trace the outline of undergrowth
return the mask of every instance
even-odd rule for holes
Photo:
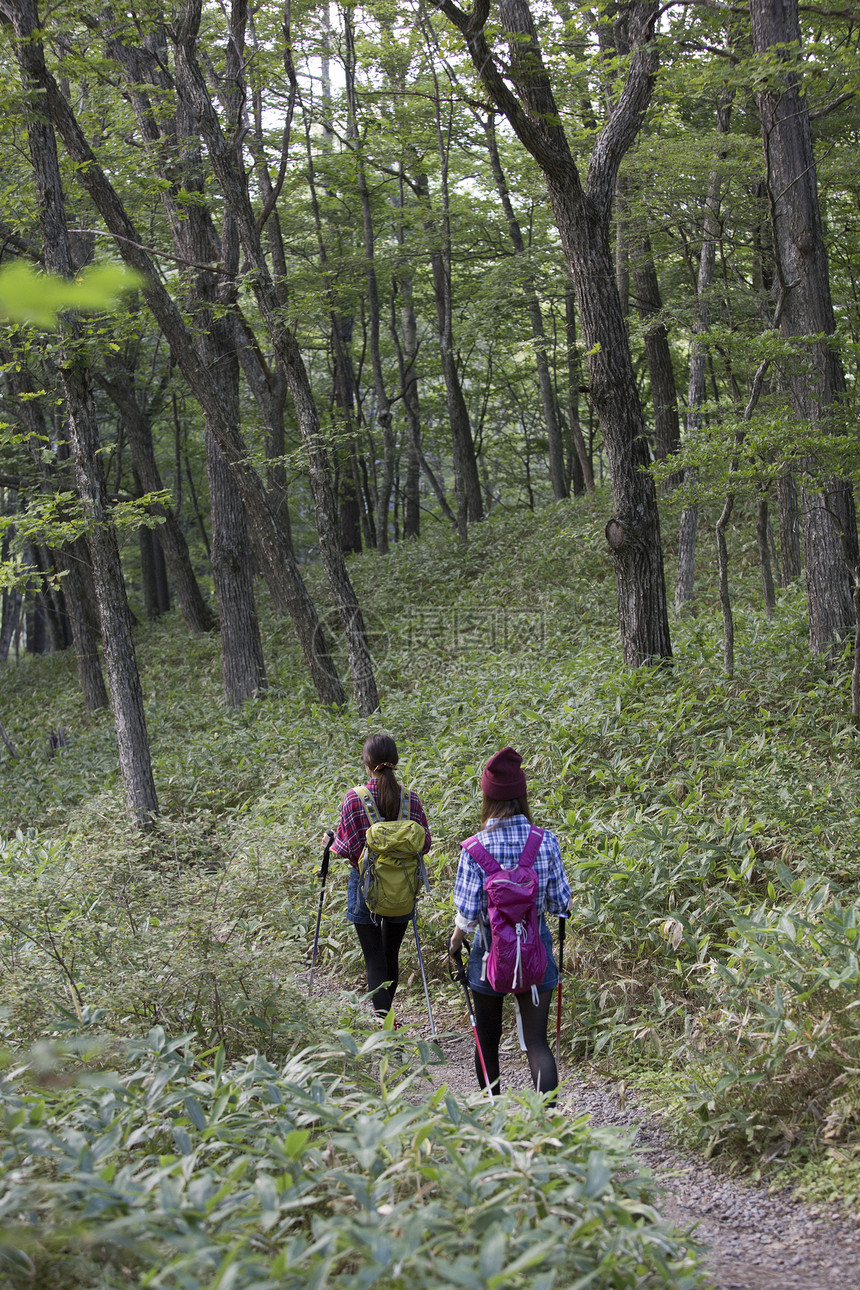
[[[360,1040],[347,1031],[278,1065],[258,1055],[230,1064],[219,1048],[212,1063],[157,1028],[131,1057],[130,1069],[112,1078],[88,1061],[86,1080],[65,1088],[47,1084],[45,1071],[22,1065],[0,1082],[6,1181],[0,1189],[0,1270],[11,1289],[83,1287],[117,1290],[131,1282],[173,1290],[204,1286],[246,1290],[306,1290],[335,1284],[342,1290],[422,1290],[440,1286],[550,1290],[551,1286],[598,1285],[628,1290],[700,1284],[685,1243],[669,1236],[652,1210],[650,1179],[634,1169],[624,1140],[546,1111],[538,1096],[490,1107],[484,1098],[458,1103],[443,1087],[428,1092],[429,1046],[407,1059],[396,1035],[378,1031]]]
[[[307,1004],[295,974],[306,966],[316,920],[320,831],[334,820],[343,790],[361,779],[360,747],[369,729],[387,727],[398,739],[402,778],[422,794],[433,830],[432,892],[421,904],[421,927],[432,991],[455,1008],[459,1004],[442,965],[459,840],[477,826],[479,771],[490,753],[511,742],[523,752],[535,819],[557,831],[577,902],[568,927],[563,1039],[567,1057],[658,1079],[688,1138],[729,1165],[799,1179],[803,1187],[853,1193],[860,1110],[860,971],[857,956],[860,859],[860,768],[846,671],[829,673],[809,656],[802,592],[788,588],[769,622],[760,608],[754,544],[738,526],[731,537],[737,668],[734,681],[722,676],[719,622],[705,541],[696,616],[673,623],[674,666],[628,673],[619,665],[614,583],[602,533],[606,498],[598,496],[529,513],[494,513],[463,548],[442,530],[385,558],[363,555],[350,564],[372,628],[383,710],[370,722],[316,705],[290,632],[262,606],[270,691],[236,713],[220,703],[217,640],[189,638],[175,615],[139,631],[138,646],[163,819],[151,837],[137,837],[123,819],[110,720],[83,713],[70,657],[54,656],[5,668],[2,717],[22,756],[0,767],[6,839],[0,859],[0,964],[7,992],[6,1043],[16,1047],[96,1014],[103,1034],[128,1037],[155,1025],[224,1047],[230,1061],[256,1050],[274,1062],[331,1030],[331,1015]],[[360,985],[361,958],[344,916],[346,869],[331,871],[322,927],[323,963],[349,986]],[[66,729],[69,747],[58,757],[46,756],[47,731]],[[405,989],[420,990],[411,949],[404,963]],[[320,605],[327,603],[318,570],[310,571]]]

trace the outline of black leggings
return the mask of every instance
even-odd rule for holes
[[[554,990],[540,991],[538,1005],[533,1004],[531,992],[516,994],[521,1014],[523,1034],[532,1078],[535,1088],[542,1093],[554,1092],[559,1084],[555,1060],[547,1039],[547,1030],[549,1010]],[[502,1031],[502,1013],[505,996],[493,996],[472,992],[477,1033],[487,1070],[488,1078],[494,1094],[500,1091],[499,1068],[499,1049]],[[485,1081],[477,1048],[475,1054],[475,1067],[480,1087],[485,1088]]]
[[[399,950],[409,923],[381,918],[378,924],[354,924],[365,961],[368,993],[372,993],[372,1001],[376,1013],[384,1017],[391,1008],[399,977]]]

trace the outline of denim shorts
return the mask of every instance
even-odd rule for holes
[[[368,925],[378,925],[382,918],[372,915],[366,903],[361,887],[360,871],[358,866],[352,866],[349,877],[347,899],[347,920],[353,924]],[[393,923],[407,923],[411,921],[412,914],[406,915],[385,917],[385,921]]]
[[[475,993],[503,998],[505,993],[494,990],[486,979],[482,979],[483,960],[485,951],[480,923],[475,931],[467,967],[467,977],[469,988]],[[552,935],[547,925],[545,918],[542,914],[539,919],[539,933],[547,955],[547,967],[543,981],[537,987],[540,992],[549,991],[557,987],[558,981],[558,971],[553,952]]]

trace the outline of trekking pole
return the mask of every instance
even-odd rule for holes
[[[481,1047],[471,997],[468,986],[467,975],[463,964],[460,949],[453,958],[449,953],[448,959],[449,975],[462,986],[467,1004],[467,1011],[473,1032],[476,1048],[485,1081],[485,1087],[491,1102],[495,1101],[483,1053]],[[468,951],[468,943],[463,941],[466,946]],[[453,967],[456,962],[456,971]]]
[[[519,1045],[522,1052],[527,1052],[527,1047],[524,1035],[522,1016],[517,995],[515,993],[514,997],[517,1032]]]
[[[566,921],[566,916],[559,916],[559,952],[557,998],[557,1014],[555,1056],[557,1067],[560,1061],[560,1041],[562,1006],[562,989],[564,969],[564,948]]]
[[[413,929],[419,964],[425,996],[427,1012],[430,1025],[431,1036],[435,1039],[436,1033],[430,1002],[429,992],[424,967],[422,954],[418,932],[416,915],[413,910],[412,919]]]
[[[312,989],[320,934],[322,913],[326,880],[329,867],[329,859],[331,847],[335,836],[333,829],[327,829],[328,840],[323,853],[322,861],[318,876],[320,881],[320,888],[316,926],[308,988],[310,993]]]

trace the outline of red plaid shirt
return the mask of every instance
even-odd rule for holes
[[[332,848],[333,853],[350,860],[353,866],[357,865],[364,850],[366,833],[370,825],[364,805],[354,789],[350,789],[345,796],[342,803],[339,822]],[[424,855],[431,849],[431,836],[423,807],[417,794],[409,789],[409,818],[417,822],[424,828],[425,836]],[[378,789],[377,782],[374,778],[366,785],[378,805]]]

